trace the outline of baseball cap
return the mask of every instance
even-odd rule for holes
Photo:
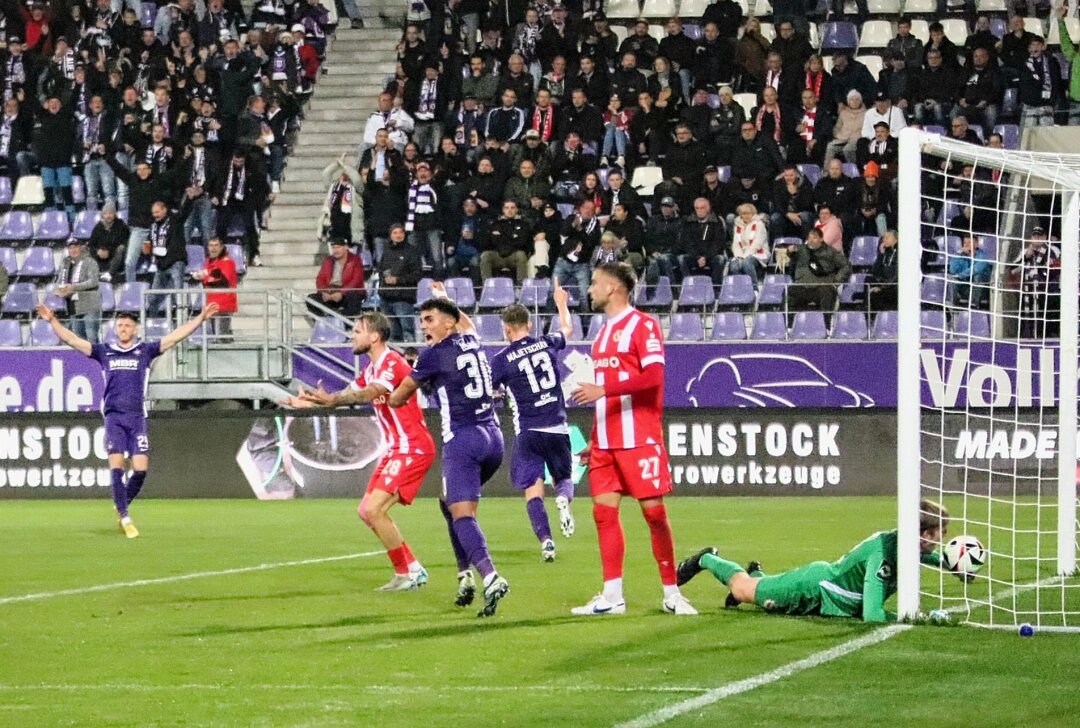
[[[880,176],[880,168],[877,162],[870,161],[864,166],[863,175],[866,176],[872,176],[876,178]]]
[[[524,138],[529,139],[540,139],[541,136],[538,130],[534,129],[529,129],[524,133]]]
[[[884,91],[878,91],[875,97],[875,101],[885,101],[890,99]]]
[[[329,239],[329,244],[333,246],[344,246],[348,245],[348,241],[342,236],[338,235],[331,235]]]
[[[1045,229],[1041,226],[1034,226],[1031,231],[1031,235],[1046,235]]]
[[[668,196],[661,198],[660,205],[663,206],[675,206],[676,203],[673,197]]]
[[[705,174],[712,173],[718,173],[718,167],[714,165],[709,165],[705,167],[704,172]]]
[[[293,32],[306,32],[304,25],[299,23],[296,23],[291,26],[290,31]]]

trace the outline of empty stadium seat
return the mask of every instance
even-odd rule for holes
[[[864,23],[860,34],[859,43],[859,49],[881,48],[885,48],[894,36],[895,32],[892,23],[886,20],[869,20]]]
[[[1008,10],[1006,0],[977,0],[976,7],[978,13],[1006,13]]]
[[[867,338],[868,332],[866,317],[862,311],[840,311],[835,314],[833,329],[831,338],[841,340],[862,340]]]
[[[871,338],[877,340],[889,340],[898,338],[898,324],[896,311],[883,311],[877,314],[874,324]]]
[[[52,250],[48,247],[34,246],[27,249],[26,255],[18,272],[20,278],[46,279],[51,278],[56,274],[56,268]]]
[[[683,18],[702,18],[707,7],[711,4],[711,0],[681,0],[679,6],[678,15]]]
[[[752,305],[755,300],[755,294],[752,277],[747,274],[725,276],[722,283],[718,302],[720,306],[731,307],[741,307]]]
[[[1055,16],[1050,24],[1047,36],[1047,45],[1059,46],[1063,43],[1060,33],[1058,20]],[[1066,18],[1065,21],[1069,37],[1074,45],[1080,42],[1080,18]]]
[[[230,243],[226,245],[227,255],[233,260],[238,277],[246,274],[246,259],[243,250],[242,245],[234,243]]]
[[[42,178],[38,175],[24,175],[18,179],[11,204],[16,207],[38,207],[44,204],[45,199]]]
[[[856,60],[864,64],[871,75],[877,81],[884,67],[884,62],[881,56],[875,55],[861,55],[856,57]]]
[[[854,268],[867,268],[873,265],[876,261],[878,255],[879,243],[879,238],[876,236],[858,236],[853,239],[849,261]]]
[[[143,28],[153,28],[155,23],[156,18],[158,11],[158,6],[153,3],[143,3],[140,7],[139,17],[140,23]]]
[[[586,340],[593,341],[599,336],[599,333],[605,322],[605,317],[601,314],[595,314],[590,317],[590,320]]]
[[[857,178],[861,176],[860,171],[856,163],[846,162],[842,166],[843,173],[846,177],[853,178]]]
[[[115,309],[115,299],[112,285],[103,282],[99,284],[99,292],[101,296],[102,306],[102,313],[112,313]]]
[[[659,276],[656,285],[652,287],[648,298],[647,307],[651,310],[670,310],[674,302],[674,298],[673,287],[670,278],[666,276]]]
[[[758,307],[778,307],[783,305],[785,298],[787,287],[791,282],[791,278],[785,274],[767,274],[762,283],[758,299]]]
[[[14,248],[6,246],[0,246],[0,263],[7,271],[9,277],[13,277],[17,275],[18,265],[16,253]]]
[[[662,169],[657,166],[639,166],[634,171],[631,182],[631,186],[637,190],[640,196],[645,197],[652,195],[656,186],[662,182],[664,178]]]
[[[515,302],[514,283],[512,279],[504,277],[493,277],[484,281],[478,307],[483,310],[501,309]]]
[[[796,313],[790,333],[790,337],[795,340],[819,340],[828,338],[828,331],[825,323],[824,314],[820,311],[805,311]]]
[[[85,210],[78,213],[75,219],[72,231],[72,237],[81,240],[89,240],[92,234],[94,228],[100,219],[100,212],[96,211]]]
[[[966,21],[958,18],[946,18],[941,21],[946,37],[954,43],[959,48],[963,48],[965,42],[969,33]]]
[[[127,282],[120,287],[115,303],[114,310],[118,312],[124,312],[139,313],[142,308],[142,301],[144,293],[148,288],[148,284],[143,282]]]
[[[169,333],[170,329],[168,321],[163,318],[155,318],[147,319],[143,328],[143,334],[146,339],[153,341],[162,339]]]
[[[979,311],[972,312],[966,311],[960,311],[954,315],[952,323],[953,333],[958,336],[987,339],[991,337],[991,328],[989,314]]]
[[[721,183],[726,183],[730,182],[732,170],[730,165],[717,166],[718,180]]]
[[[26,282],[11,283],[3,299],[1,312],[5,315],[12,316],[26,316],[32,313],[37,304],[36,286],[32,283]]]
[[[66,242],[71,236],[71,231],[67,215],[64,211],[48,210],[42,214],[33,238],[39,242],[45,242],[55,244]]]
[[[667,19],[677,14],[676,0],[644,0],[641,7],[640,17],[649,18],[660,18]]]
[[[672,315],[668,335],[668,340],[678,342],[699,342],[705,339],[701,315],[697,313],[676,313]]]
[[[522,283],[519,303],[534,311],[543,309],[547,306],[547,302],[551,292],[552,284],[550,279],[542,278],[526,278]]]
[[[822,174],[821,166],[809,163],[796,165],[798,170],[806,179],[811,185],[816,185]]]
[[[22,347],[22,335],[20,323],[16,320],[12,319],[2,319],[0,322],[0,347]]]
[[[30,213],[22,210],[10,211],[5,217],[0,229],[0,242],[6,242],[10,244],[19,244],[28,242],[33,239],[33,228]]]
[[[1015,150],[1020,148],[1021,131],[1018,125],[1014,124],[999,124],[994,127],[994,132],[1000,134],[1002,138],[1003,145],[1006,149]]]
[[[871,15],[897,16],[901,13],[901,0],[868,0],[867,4],[868,10]]]
[[[1046,34],[1043,21],[1042,19],[1035,17],[1024,17],[1024,27],[1026,31],[1032,33],[1041,37],[1045,37]]]
[[[854,51],[858,46],[858,34],[854,23],[843,21],[832,21],[825,23],[822,33],[820,49],[822,53],[843,50]]]
[[[908,15],[920,14],[923,15],[936,15],[937,11],[937,0],[904,0],[903,14]]]
[[[504,341],[503,331],[501,319],[498,315],[492,314],[482,314],[474,317],[473,321],[480,339],[485,342],[499,342]]]
[[[941,339],[945,337],[946,333],[946,321],[945,312],[940,310],[922,310],[920,314],[921,331],[920,335],[922,339]]]
[[[7,207],[12,204],[13,196],[13,191],[10,178],[6,176],[0,176],[0,207]]]
[[[922,18],[913,18],[911,24],[911,35],[917,38],[925,44],[929,42],[929,25],[928,21]],[[930,5],[936,5],[936,0],[929,0]],[[935,12],[933,9],[931,12]]]
[[[711,306],[715,301],[715,294],[712,281],[709,276],[688,276],[683,279],[678,301],[679,307],[704,307]]]
[[[755,93],[739,93],[734,95],[734,101],[743,107],[747,119],[751,118],[751,113],[757,103],[757,98]]]
[[[319,318],[315,323],[310,336],[310,343],[317,344],[337,344],[346,342],[348,338],[343,320],[333,316],[325,316]]]
[[[763,37],[772,43],[776,36],[776,29],[774,23],[762,22],[760,24],[760,31]]]
[[[866,273],[857,272],[852,274],[847,282],[842,285],[840,289],[839,301],[842,307],[850,307],[861,305],[856,299],[864,292],[866,279],[868,277]]]
[[[771,16],[773,12],[773,8],[768,0],[749,0],[749,15],[753,15],[755,17],[764,17]]]
[[[787,335],[785,316],[782,312],[773,311],[771,312],[759,312],[754,315],[750,338],[754,340],[785,340]]]
[[[715,314],[710,335],[710,339],[714,341],[738,341],[745,340],[747,336],[743,313],[729,311]]]
[[[1009,118],[1016,118],[1019,112],[1019,92],[1017,87],[1007,87],[1004,91],[1003,98],[1001,106],[1000,115]]]
[[[417,288],[416,305],[418,306],[431,298],[432,298],[432,286],[433,280],[430,278],[421,278],[418,283]]]
[[[42,304],[51,310],[58,313],[66,313],[67,309],[67,300],[55,293],[58,284],[48,284],[45,289]]]
[[[610,0],[605,6],[605,13],[608,18],[621,19],[634,19],[640,16],[640,7],[637,0]]]
[[[78,175],[72,176],[72,200],[77,205],[85,205],[87,198],[85,180],[82,176]]]
[[[36,319],[31,322],[29,332],[29,342],[31,346],[45,347],[46,346],[59,346],[61,342],[49,323],[41,319]]]
[[[585,339],[582,321],[580,315],[571,313],[570,317],[571,323],[571,332],[569,338],[570,341],[581,341]],[[548,325],[548,333],[551,334],[561,330],[561,325],[558,316],[553,316]]]
[[[186,253],[187,257],[186,272],[189,273],[203,268],[206,258],[206,252],[202,245],[186,245]]]

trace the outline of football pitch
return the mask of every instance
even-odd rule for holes
[[[683,589],[702,615],[679,618],[661,613],[659,583],[644,522],[632,502],[622,506],[627,540],[626,616],[575,619],[568,612],[598,591],[600,579],[595,533],[587,498],[573,504],[579,528],[571,540],[556,534],[557,563],[543,564],[519,499],[484,500],[479,514],[499,569],[513,591],[488,621],[453,606],[456,569],[435,499],[393,513],[432,578],[419,592],[386,594],[372,591],[392,575],[388,560],[356,516],[354,500],[280,502],[139,500],[132,512],[143,536],[131,542],[118,533],[109,501],[0,502],[0,726],[580,726],[651,725],[698,726],[916,725],[935,726],[1075,726],[1080,712],[1080,636],[1042,633],[1026,640],[1013,633],[962,627],[874,627],[853,621],[769,616],[750,608],[723,609],[724,590],[706,572]],[[668,500],[679,556],[711,544],[739,562],[759,558],[770,572],[840,555],[871,532],[895,524],[895,501],[890,498],[677,498]]]

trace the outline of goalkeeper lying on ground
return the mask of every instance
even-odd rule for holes
[[[678,582],[681,586],[703,570],[709,571],[731,590],[725,606],[733,607],[743,603],[756,604],[769,612],[793,615],[809,615],[859,617],[868,623],[886,621],[884,603],[896,590],[897,532],[893,530],[874,533],[834,563],[818,561],[781,574],[766,576],[760,571],[760,564],[753,562],[745,569],[719,556],[714,548],[707,548],[680,563],[677,570]],[[920,558],[923,564],[941,567],[941,557],[936,548],[946,536],[949,517],[947,510],[935,501],[923,500],[920,504]]]

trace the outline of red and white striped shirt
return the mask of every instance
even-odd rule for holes
[[[629,308],[605,322],[592,346],[592,356],[595,374],[595,384],[602,386],[628,380],[633,376],[640,375],[647,366],[658,364],[663,366],[665,362],[663,335],[657,320],[633,308]],[[658,386],[623,395],[602,397],[595,403],[596,415],[592,437],[593,447],[604,450],[628,449],[650,444],[663,444],[662,412],[664,397],[663,379]]]
[[[402,355],[388,348],[378,360],[372,360],[352,385],[354,389],[361,390],[372,384],[386,390],[386,394],[379,397],[372,402],[375,415],[389,453],[422,453],[433,454],[435,450],[434,442],[426,426],[421,408],[415,395],[401,408],[391,408],[388,403],[389,395],[413,371]]]

